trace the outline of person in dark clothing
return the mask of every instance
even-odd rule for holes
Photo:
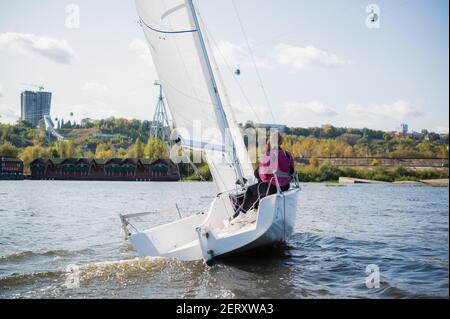
[[[289,190],[292,177],[291,177],[294,173],[294,161],[291,154],[281,148],[282,142],[282,138],[281,134],[275,133],[268,138],[266,144],[266,152],[261,160],[258,168],[255,172],[255,176],[258,180],[258,183],[248,187],[247,189],[242,203],[233,217],[234,219],[241,213],[245,214],[253,208],[258,209],[260,199],[266,196],[272,195],[277,193],[277,180],[282,192]],[[278,172],[284,173],[287,176],[279,177],[275,177],[273,173]]]

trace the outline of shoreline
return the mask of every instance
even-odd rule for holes
[[[360,185],[388,185],[411,186],[420,186],[443,187],[449,187],[449,179],[438,179],[416,180],[403,180],[391,182],[345,177],[340,177],[339,180],[309,181],[300,181],[301,184],[323,184],[327,186],[343,186],[359,184]],[[13,181],[17,182],[22,181],[38,181],[61,182],[118,182],[131,183],[129,182],[152,183],[211,183],[214,181],[203,181],[192,179],[183,179],[176,181],[162,181],[128,180],[80,180],[72,179],[74,180],[66,179],[40,179],[24,178],[22,179],[0,179],[0,181]]]
[[[340,177],[338,183],[338,184],[342,185],[361,184],[380,184],[401,185],[426,186],[430,186],[449,187],[449,179],[435,179],[413,180],[404,180],[391,182],[372,180],[355,178],[347,177]]]

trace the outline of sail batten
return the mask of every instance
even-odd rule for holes
[[[140,18],[140,23],[144,25],[146,27],[155,32],[161,33],[164,34],[174,34],[191,33],[198,32],[198,30],[197,29],[187,30],[182,30],[178,31],[172,30],[160,30],[156,28],[151,26],[141,17]]]

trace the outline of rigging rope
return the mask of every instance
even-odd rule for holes
[[[260,73],[250,44],[244,27],[240,16],[236,5],[234,0],[232,0],[232,2],[236,16],[240,25],[240,27],[247,45],[257,76],[262,90],[269,110],[273,121],[276,122],[276,121],[266,90]]]
[[[205,31],[208,33],[210,39],[211,39],[214,46],[218,52],[221,56],[228,70],[232,76],[241,92],[241,93],[254,114],[258,121],[261,122],[260,118],[251,102],[241,84],[236,77],[232,68],[226,59],[224,55],[214,38],[208,30]]]

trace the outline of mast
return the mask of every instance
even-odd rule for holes
[[[225,128],[226,140],[230,141],[231,143],[232,150],[230,155],[232,159],[234,169],[242,186],[244,183],[244,175],[241,168],[236,152],[236,148],[235,143],[231,135],[230,130],[230,126],[225,112],[223,106],[216,81],[206,45],[202,32],[202,31],[196,11],[195,6],[193,2],[195,0],[186,0],[189,7],[195,28],[196,28],[199,40],[200,48],[203,54],[204,62],[211,82],[211,86],[209,87],[212,96],[217,103],[216,110],[218,114],[219,119],[223,122],[223,127]]]

